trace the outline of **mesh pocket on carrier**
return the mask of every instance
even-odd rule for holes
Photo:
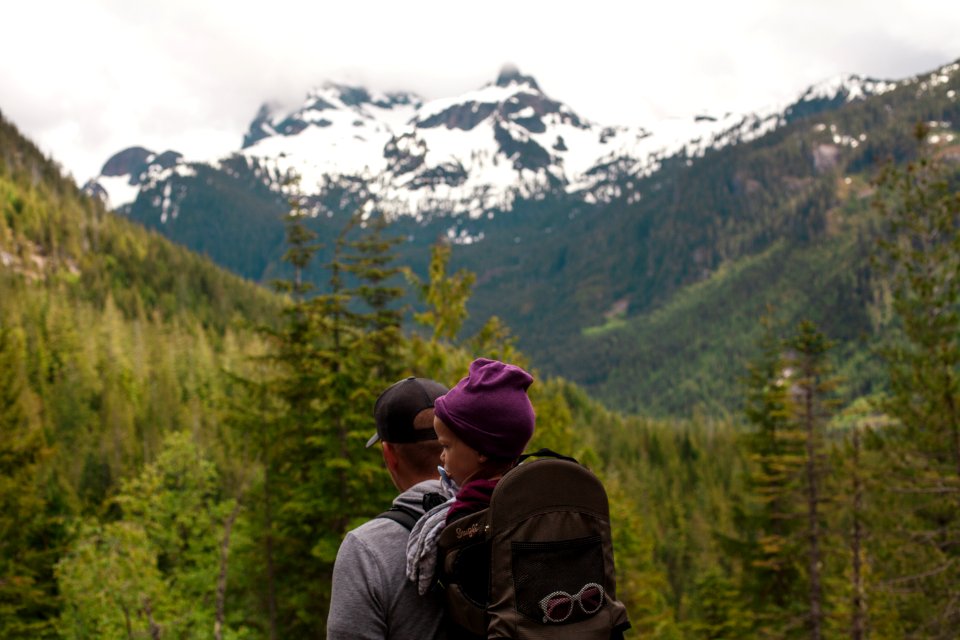
[[[546,596],[559,590],[574,595],[587,583],[605,584],[603,547],[601,536],[597,535],[578,539],[542,542],[511,542],[513,574],[517,612],[539,623],[543,622],[543,613],[539,602]],[[562,624],[580,621],[596,613],[587,615],[578,607],[574,607],[574,611]]]

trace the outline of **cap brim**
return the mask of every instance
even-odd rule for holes
[[[368,440],[366,444],[366,448],[369,448],[378,442],[380,439],[379,433],[374,433],[374,435]]]

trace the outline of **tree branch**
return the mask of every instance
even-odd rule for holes
[[[951,558],[945,563],[928,571],[910,576],[907,576],[886,581],[884,584],[890,586],[912,582],[921,580],[938,575],[946,571],[954,564],[955,558]]]

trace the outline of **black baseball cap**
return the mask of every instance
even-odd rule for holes
[[[435,399],[449,392],[448,388],[430,379],[418,378],[411,376],[392,385],[379,396],[375,404],[374,415],[377,431],[367,442],[366,447],[370,447],[380,440],[392,443],[405,443],[436,439],[437,435],[432,427],[428,429],[415,429],[413,424],[416,416],[425,409],[433,408]]]

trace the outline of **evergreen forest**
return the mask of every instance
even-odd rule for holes
[[[856,250],[868,253],[884,330],[870,351],[871,385],[849,385],[850,359],[812,304],[799,322],[772,303],[750,320],[751,358],[725,358],[723,373],[736,382],[735,410],[702,408],[680,416],[653,417],[610,410],[572,381],[539,373],[502,317],[468,312],[476,275],[453,262],[456,246],[433,245],[425,278],[399,260],[398,242],[372,207],[344,218],[335,233],[320,235],[307,224],[295,179],[284,216],[284,268],[271,290],[244,279],[105,208],[85,195],[7,121],[0,122],[0,639],[291,639],[324,637],[333,559],[344,533],[387,508],[395,492],[377,451],[365,449],[377,393],[402,376],[419,375],[454,384],[478,355],[528,366],[537,380],[529,392],[538,416],[533,448],[544,446],[572,455],[602,477],[610,499],[620,597],[634,626],[627,637],[663,639],[753,638],[957,638],[960,621],[960,179],[956,147],[938,143],[928,124],[903,122],[903,154],[862,167],[871,192]],[[774,241],[756,258],[793,266],[804,262]],[[726,295],[707,284],[674,305]]]
[[[613,157],[590,172],[609,196],[592,199],[559,185],[532,195],[517,194],[510,210],[490,209],[478,217],[452,215],[442,207],[392,219],[386,233],[402,240],[394,247],[399,264],[426,278],[431,246],[438,238],[482,237],[484,241],[456,244],[449,265],[476,274],[463,331],[472,335],[494,314],[513,330],[519,347],[544,374],[565,377],[614,410],[649,416],[740,415],[743,391],[729,364],[757,358],[763,333],[757,320],[771,307],[785,327],[810,319],[834,340],[838,372],[853,395],[868,395],[884,387],[885,372],[877,353],[890,326],[886,285],[874,262],[876,239],[882,228],[872,198],[878,169],[889,159],[902,166],[916,156],[912,125],[921,121],[931,127],[929,139],[948,157],[955,156],[960,127],[960,62],[955,61],[870,94],[851,86],[830,97],[810,92],[775,116],[777,125],[764,133],[748,118],[716,140],[700,139],[696,147],[660,158],[649,171],[629,159]],[[234,154],[214,164],[190,163],[185,171],[159,173],[144,182],[134,203],[121,209],[128,217],[266,287],[276,278],[290,278],[282,219],[289,206],[279,186],[285,179],[268,160]],[[342,176],[303,186],[312,215],[304,224],[323,238],[336,237],[356,208],[376,189],[370,177]],[[330,292],[322,269],[306,275],[319,292]],[[334,243],[324,241],[317,249],[317,263],[329,262]],[[415,304],[416,297],[408,294],[402,303]]]

